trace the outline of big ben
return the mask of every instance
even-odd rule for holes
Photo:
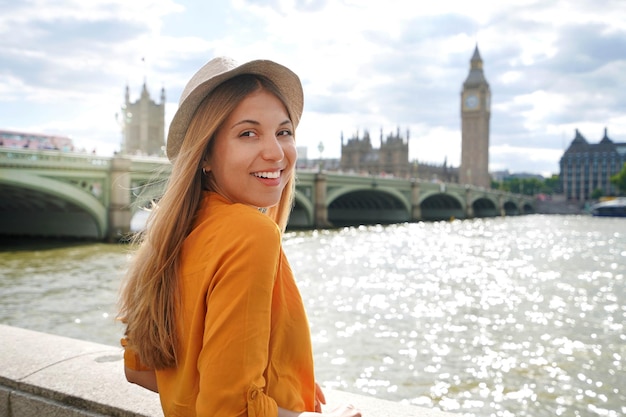
[[[470,71],[463,85],[461,97],[462,143],[459,183],[482,187],[489,189],[491,185],[491,180],[488,169],[489,163],[489,138],[490,104],[491,95],[489,85],[484,76],[483,69],[483,63],[477,45],[470,61]]]

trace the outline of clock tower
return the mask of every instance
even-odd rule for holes
[[[461,153],[461,162],[459,172],[459,183],[483,187],[487,189],[491,188],[491,179],[488,171],[489,161],[489,132],[490,110],[490,89],[483,72],[483,63],[477,45],[470,61],[470,71],[463,85],[463,89],[461,93],[462,146]]]

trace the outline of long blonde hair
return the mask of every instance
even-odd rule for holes
[[[173,161],[172,172],[163,195],[149,217],[145,231],[138,239],[140,245],[126,275],[126,282],[121,292],[120,320],[126,324],[126,335],[128,339],[128,347],[135,351],[144,365],[156,369],[177,366],[178,331],[176,319],[180,301],[178,278],[180,252],[185,239],[191,230],[204,190],[210,190],[211,186],[202,172],[202,163],[212,148],[211,141],[216,131],[240,102],[252,92],[264,89],[275,95],[285,104],[285,100],[277,87],[264,77],[249,75],[241,75],[221,84],[203,100],[191,120],[179,153]],[[295,185],[295,173],[294,169],[277,205],[269,208],[267,213],[284,232],[292,208]]]

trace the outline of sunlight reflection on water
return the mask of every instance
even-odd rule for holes
[[[626,220],[577,216],[525,216],[490,219],[364,227],[287,233],[284,245],[309,313],[318,380],[326,386],[454,412],[467,416],[616,416],[625,415],[626,311]],[[127,246],[98,244],[58,248],[0,252],[0,322],[117,346],[122,327],[114,322],[116,297],[127,258]]]
[[[623,323],[626,316],[624,277],[626,269],[626,221],[589,218],[531,216],[516,218],[377,226],[291,234],[284,245],[304,294],[311,321],[319,378],[328,386],[476,416],[622,415],[626,401],[623,357],[626,353]]]

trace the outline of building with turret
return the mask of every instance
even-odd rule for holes
[[[409,161],[409,142],[410,134],[407,129],[406,136],[402,136],[399,127],[396,132],[384,136],[381,129],[379,141],[381,146],[377,148],[373,145],[371,136],[366,129],[361,137],[358,132],[352,137],[345,141],[342,133],[341,138],[342,145],[339,169],[343,171],[374,175],[391,175],[402,178],[419,178],[425,180],[458,183],[458,169],[448,166],[447,161],[440,165],[414,161]]]
[[[592,193],[596,190],[601,190],[603,195],[617,195],[617,188],[610,183],[610,178],[620,172],[626,161],[626,143],[617,143],[609,139],[606,127],[603,138],[596,144],[592,144],[576,129],[574,138],[560,160],[560,177],[562,184],[562,189],[566,199],[582,201],[590,200]]]
[[[130,94],[128,85],[126,88],[125,99],[125,104],[121,107],[123,136],[121,148],[121,153],[126,154],[156,156],[164,156],[165,136],[165,91],[163,87],[161,90],[160,103],[156,103],[150,96],[145,82],[144,82],[140,98],[134,102],[130,102]]]
[[[483,72],[483,63],[477,45],[470,61],[470,71],[464,83],[461,93],[461,115],[462,133],[461,162],[459,170],[459,183],[482,187],[487,189],[491,188],[491,178],[489,174],[489,131],[491,94],[489,86]]]
[[[402,137],[398,128],[396,133],[389,134],[385,137],[382,131],[380,133],[380,148],[374,148],[369,132],[366,130],[361,137],[358,132],[352,137],[345,141],[342,132],[341,139],[342,144],[341,151],[340,169],[344,171],[349,171],[374,175],[382,175],[386,174],[401,177],[409,177],[411,174],[411,166],[409,163],[409,132],[407,131],[406,137]]]

